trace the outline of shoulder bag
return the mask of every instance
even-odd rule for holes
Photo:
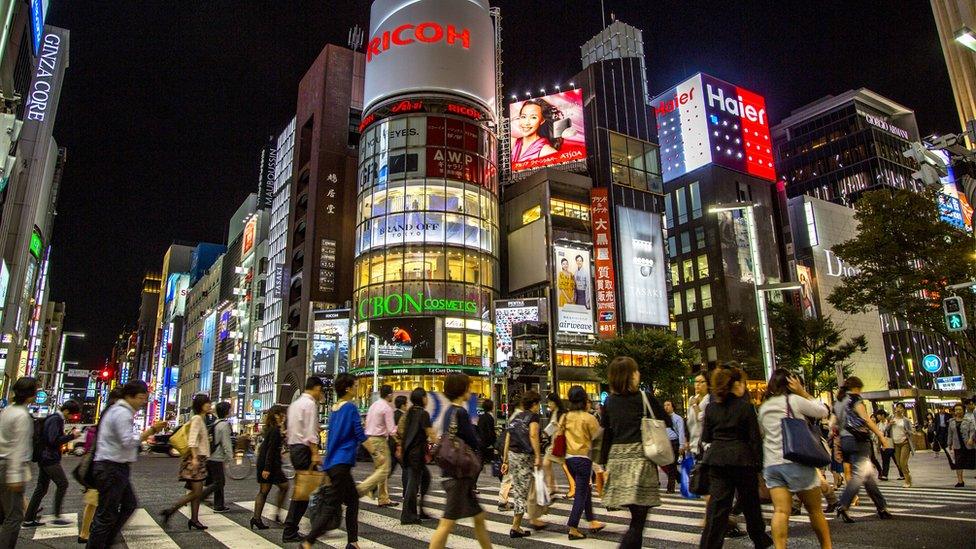
[[[819,437],[811,431],[809,423],[804,419],[795,417],[789,402],[789,395],[786,395],[786,417],[781,419],[781,423],[783,458],[792,462],[813,467],[823,467],[830,464],[830,456],[820,442]]]
[[[481,461],[476,452],[463,440],[457,436],[458,427],[456,415],[452,409],[448,428],[441,436],[433,451],[433,458],[441,468],[444,475],[450,478],[467,478],[476,479],[480,473],[482,466]]]
[[[567,442],[565,434],[567,413],[565,413],[559,422],[553,442],[552,450],[551,452],[552,456],[562,458],[566,456],[567,446]]]
[[[666,466],[674,463],[674,454],[667,433],[667,427],[665,421],[656,419],[652,409],[645,393],[641,390],[640,394],[643,402],[644,413],[649,416],[641,418],[641,436],[643,451],[646,458],[659,466]]]
[[[871,432],[865,419],[860,416],[854,408],[856,404],[863,399],[854,395],[847,396],[848,402],[845,407],[844,428],[847,431],[859,442],[864,442],[870,440]]]

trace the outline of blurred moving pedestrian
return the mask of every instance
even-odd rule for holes
[[[356,464],[356,455],[360,444],[367,440],[357,406],[352,401],[357,392],[357,379],[349,373],[338,374],[333,383],[337,399],[331,410],[326,453],[322,463],[322,469],[329,478],[335,495],[345,507],[345,523],[347,538],[346,548],[358,549],[358,518],[360,493],[357,489],[351,470]],[[315,545],[317,538],[325,532],[329,517],[329,513],[319,513],[309,532],[302,542],[302,547],[310,548]]]
[[[86,487],[83,495],[84,506],[79,523],[79,535],[77,540],[79,544],[86,544],[90,534],[91,525],[94,518],[98,503],[98,491],[92,487]],[[102,413],[102,417],[104,417],[104,411],[117,402],[123,396],[123,387],[118,385],[110,391],[107,399],[107,403]],[[85,453],[90,452],[94,445],[97,434],[98,425],[97,424],[90,427],[86,433],[85,449]]]
[[[847,512],[862,485],[874,503],[880,519],[889,519],[893,517],[887,509],[886,500],[878,488],[877,481],[878,471],[870,464],[871,440],[863,431],[851,431],[848,427],[852,424],[848,419],[848,414],[857,414],[866,428],[877,437],[882,448],[890,447],[890,441],[885,437],[867,411],[864,401],[860,395],[864,383],[856,376],[848,377],[838,392],[834,410],[837,417],[841,438],[841,447],[846,461],[851,462],[852,474],[841,496],[836,513],[845,522],[850,523],[854,522]]]
[[[514,505],[509,501],[512,487],[511,470],[505,467],[500,467],[502,474],[499,491],[499,503],[497,507],[498,511],[504,512],[514,510]],[[521,406],[520,405],[508,407],[513,410],[507,419],[502,431],[507,434],[508,427],[511,426],[511,421],[521,413]],[[504,460],[504,447],[507,441],[507,436],[503,436],[496,441],[495,450],[500,455],[502,460]]]
[[[948,425],[947,448],[953,452],[953,468],[956,472],[957,480],[955,487],[959,488],[965,486],[963,478],[963,471],[976,469],[976,423],[970,418],[965,415],[965,407],[961,404],[956,404],[953,408],[953,416]]]
[[[261,441],[256,458],[256,478],[259,485],[259,491],[256,497],[253,515],[249,523],[251,529],[265,530],[269,528],[263,521],[263,509],[273,485],[278,488],[275,516],[275,522],[281,522],[280,516],[289,488],[289,482],[282,469],[283,436],[286,410],[284,406],[274,405],[265,415]]]
[[[657,466],[645,457],[642,444],[641,423],[646,414],[645,405],[649,406],[655,418],[664,421],[667,427],[673,428],[672,419],[651,393],[640,390],[640,374],[636,363],[631,357],[617,357],[610,362],[607,371],[610,394],[605,401],[601,421],[604,432],[599,462],[605,464],[606,476],[602,501],[608,508],[627,508],[630,513],[630,524],[619,545],[621,549],[638,548],[642,546],[644,528],[650,508],[661,505],[659,476]]]
[[[398,429],[402,450],[402,463],[405,479],[403,497],[403,506],[400,519],[401,524],[417,524],[432,518],[424,513],[423,502],[431,484],[431,475],[427,466],[427,448],[429,442],[435,442],[436,438],[429,413],[425,409],[428,401],[426,390],[418,387],[413,390],[410,396],[411,406],[400,422],[402,429]]]
[[[889,421],[884,434],[891,440],[893,447],[893,456],[900,475],[899,480],[904,480],[903,487],[909,488],[913,485],[909,463],[910,456],[914,455],[915,450],[913,437],[914,431],[912,423],[907,417],[904,403],[897,403],[894,408],[894,415]]]
[[[389,439],[395,435],[397,430],[392,403],[393,399],[393,388],[389,385],[383,385],[379,392],[379,397],[369,408],[366,416],[365,431],[367,439],[363,446],[370,452],[374,468],[374,472],[357,486],[360,496],[371,494],[377,501],[378,507],[388,507],[397,505],[390,499],[388,487],[388,478],[390,473],[391,461]]]
[[[543,467],[546,483],[549,489],[551,500],[559,499],[563,497],[559,492],[555,479],[554,469],[557,468],[563,471],[566,476],[568,484],[568,489],[566,497],[572,497],[575,489],[573,478],[565,467],[565,457],[552,456],[553,444],[561,429],[562,419],[568,410],[557,393],[548,393],[547,398],[547,406],[551,413],[549,422],[544,431],[548,438],[549,442],[544,452]]]
[[[402,466],[401,459],[398,455],[398,439],[395,435],[388,438],[388,443],[391,459],[391,464],[388,478],[392,476],[399,464],[401,467],[401,485],[406,486],[406,472]],[[397,427],[397,433],[399,430],[399,426],[402,418],[410,407],[409,400],[406,395],[397,395],[394,400],[394,423]]]
[[[487,549],[492,547],[488,530],[486,525],[485,514],[478,501],[475,491],[477,478],[448,478],[443,481],[446,498],[444,513],[436,530],[433,534],[429,545],[429,549],[444,549],[457,520],[473,516],[475,535],[481,549]],[[480,443],[465,406],[471,395],[470,391],[471,381],[466,374],[449,374],[444,381],[444,395],[453,403],[445,413],[445,429],[451,422],[453,417],[457,424],[457,437],[473,451],[477,452]]]
[[[759,421],[763,437],[764,467],[763,474],[773,502],[772,536],[776,549],[785,549],[787,545],[789,520],[793,495],[797,495],[807,510],[811,526],[822,549],[828,549],[832,546],[829,529],[821,504],[821,476],[817,468],[788,460],[784,457],[782,420],[787,417],[794,417],[808,421],[825,418],[829,415],[829,409],[808,394],[799,378],[779,367],[772,374],[764,396],[764,401],[759,410]]]
[[[309,376],[306,380],[305,389],[302,395],[288,406],[287,415],[287,441],[291,462],[295,471],[308,470],[319,461],[320,428],[319,423],[319,404],[323,398],[323,381],[318,376]],[[299,524],[307,509],[309,502],[292,500],[289,505],[282,535],[283,542],[301,542],[305,537],[299,533]]]
[[[539,531],[546,527],[546,523],[538,519],[539,515],[535,502],[530,500],[530,488],[533,484],[534,470],[542,467],[540,415],[539,416],[541,396],[535,390],[529,390],[523,393],[521,400],[521,411],[510,420],[506,435],[503,453],[502,473],[511,472],[511,491],[514,498],[514,515],[510,534],[511,538],[530,537],[530,532],[521,528],[524,514],[529,513],[530,524]]]
[[[882,448],[876,437],[872,436],[872,444],[874,445],[875,455],[880,458],[879,480],[887,481],[891,463],[894,461],[899,474],[899,480],[904,478],[903,472],[895,459],[895,451],[894,447]],[[881,409],[875,413],[875,420],[883,434],[890,440],[890,427],[892,422],[892,418],[885,410]],[[873,463],[877,466],[877,460]]]
[[[948,426],[952,416],[945,408],[938,408],[934,414],[933,426],[934,436],[939,449],[948,449]]]
[[[684,420],[675,412],[674,406],[672,401],[669,400],[664,402],[664,407],[665,413],[671,417],[673,427],[668,428],[667,432],[674,456],[674,463],[668,465],[663,468],[668,477],[666,493],[675,493],[675,486],[680,477],[678,466],[682,454],[687,451],[688,445],[685,430]]]
[[[32,446],[34,423],[28,407],[35,399],[38,386],[34,378],[25,376],[18,379],[12,386],[13,402],[0,413],[0,474],[4,480],[0,488],[0,547],[11,548],[16,546],[24,517],[24,487],[31,477],[29,463],[32,456]]]
[[[761,463],[762,445],[756,411],[746,395],[747,374],[738,367],[721,367],[714,370],[711,380],[713,400],[706,409],[701,443],[709,445],[701,462],[708,467],[710,498],[706,507],[706,523],[699,545],[702,549],[722,548],[734,497],[746,520],[748,534],[757,549],[761,549],[772,545],[772,540],[765,532],[765,523],[761,512],[758,489],[758,474]]]
[[[225,473],[225,464],[230,463],[233,457],[232,427],[227,420],[231,407],[230,402],[222,401],[214,406],[217,419],[210,428],[214,444],[211,453],[206,462],[207,477],[207,483],[212,486],[213,499],[213,511],[217,513],[224,513],[231,509],[226,506],[224,492],[226,480]]]
[[[589,398],[584,388],[575,384],[569,391],[569,411],[565,414],[566,464],[573,477],[576,488],[571,512],[568,519],[569,532],[568,536],[570,540],[584,539],[588,537],[579,528],[579,522],[583,515],[590,524],[590,533],[595,533],[605,528],[605,524],[597,521],[593,509],[590,483],[593,467],[591,452],[594,440],[602,434],[602,429],[594,416],[589,413],[590,405]]]
[[[96,512],[87,545],[88,549],[103,549],[119,542],[120,533],[125,523],[139,505],[130,481],[130,464],[136,462],[141,442],[168,426],[166,421],[158,420],[148,429],[140,433],[133,431],[134,414],[148,403],[148,388],[145,382],[140,380],[131,380],[123,386],[122,397],[102,414],[97,435],[93,465],[94,479],[99,498]]]
[[[189,493],[161,513],[165,525],[173,515],[183,506],[189,504],[191,508],[191,516],[187,524],[188,529],[206,530],[208,527],[199,522],[199,509],[201,501],[215,491],[215,484],[204,489],[204,482],[207,478],[207,460],[210,454],[210,447],[205,418],[211,411],[212,405],[210,396],[205,393],[199,393],[193,396],[192,409],[194,413],[189,422],[187,440],[188,452],[182,456],[178,477],[184,484]]]
[[[61,464],[61,446],[77,437],[79,433],[75,428],[66,434],[64,430],[65,414],[72,415],[80,412],[80,406],[75,400],[69,399],[62,404],[60,410],[48,416],[42,424],[41,442],[42,448],[37,460],[39,472],[36,486],[26,511],[23,527],[38,527],[45,524],[39,521],[38,511],[41,503],[48,490],[51,480],[55,483],[56,489],[54,503],[54,518],[51,525],[60,527],[69,526],[72,522],[61,517],[62,505],[68,486],[68,481]]]
[[[493,401],[489,399],[485,399],[482,404],[482,413],[479,415],[477,423],[477,433],[481,446],[478,450],[482,460],[483,469],[487,468],[490,473],[492,465],[496,458],[495,446],[497,443],[496,425],[494,415],[494,406]]]

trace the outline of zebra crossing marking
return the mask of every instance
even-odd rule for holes
[[[250,549],[277,549],[282,546],[273,543],[262,536],[253,532],[248,528],[214,512],[206,506],[200,506],[200,513],[201,521],[209,527],[204,533],[214,538],[221,543],[230,548],[248,547]],[[188,518],[191,512],[185,507],[181,507],[179,511],[181,515]]]
[[[129,520],[123,528],[122,535],[127,544],[131,547],[137,547],[141,549],[179,549],[178,545],[155,520],[145,508],[139,508],[132,515]]]
[[[332,531],[320,537],[317,541],[331,546],[344,548],[346,543],[346,535],[345,531],[340,529]],[[361,549],[394,549],[363,537],[360,533],[358,542]],[[273,519],[278,512],[286,513],[288,509],[280,509],[276,506],[270,503],[266,503],[262,513],[262,518]],[[243,501],[241,502],[234,502],[234,504],[247,510],[253,513],[254,507],[254,501]],[[299,526],[301,532],[308,532],[311,528],[310,520],[306,517],[302,517]],[[366,523],[362,520],[363,510],[360,508],[360,525],[366,524],[373,525],[370,523]],[[339,545],[333,545],[329,542],[339,543]]]
[[[77,513],[63,513],[61,519],[69,520],[73,523],[67,526],[55,526],[49,523],[54,519],[53,515],[49,516],[43,516],[38,518],[41,522],[45,522],[45,525],[34,529],[33,540],[39,540],[52,539],[70,536],[77,536]]]

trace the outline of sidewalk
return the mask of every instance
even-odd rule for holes
[[[944,452],[935,453],[930,450],[919,450],[909,459],[909,468],[911,472],[913,481],[913,488],[952,488],[956,482],[955,471],[951,470]],[[965,487],[957,490],[976,491],[976,470],[964,471]],[[889,471],[889,481],[878,481],[882,487],[889,486],[901,486],[902,481],[897,481],[897,469],[893,462]]]

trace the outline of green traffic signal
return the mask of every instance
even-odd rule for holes
[[[960,331],[965,329],[964,322],[961,314],[957,313],[951,313],[946,315],[946,322],[949,329],[955,331]]]

